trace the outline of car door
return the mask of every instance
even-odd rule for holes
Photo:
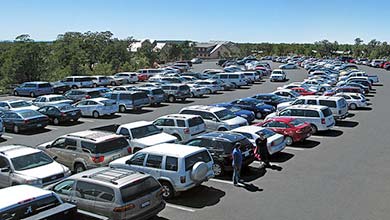
[[[149,153],[146,159],[145,168],[149,169],[148,170],[148,173],[154,177],[154,178],[159,179],[161,176],[163,156],[150,153]]]
[[[200,112],[200,115],[204,120],[205,121],[207,130],[212,130],[214,131],[218,129],[220,123],[216,116],[209,112]]]
[[[99,185],[79,180],[76,183],[75,191],[73,199],[77,205],[77,208],[84,211],[92,213],[100,214],[104,214],[99,210],[95,209],[95,205],[96,197],[97,195],[95,190],[98,186]]]
[[[92,115],[95,110],[99,112],[100,115],[100,113],[99,104],[95,101],[87,101],[86,106],[86,114],[90,116],[92,116]]]
[[[10,180],[10,176],[11,170],[9,162],[5,157],[1,156],[0,157],[0,187],[4,188],[10,186],[11,182]]]
[[[134,170],[140,172],[145,172],[144,164],[147,154],[142,152],[139,152],[135,153],[133,157],[132,157],[127,161],[126,162],[127,165],[130,170]],[[148,173],[147,171],[146,173]]]
[[[74,197],[75,195],[75,185],[76,181],[72,179],[66,179],[68,180],[64,180],[57,184],[52,187],[51,190],[61,197],[61,199],[65,202],[71,203],[77,205],[77,199],[76,201]]]
[[[52,144],[51,149],[57,158],[56,161],[66,166],[71,169],[73,169],[73,164],[74,160],[77,156],[76,152],[77,148],[77,142],[74,140],[67,138],[59,138]]]
[[[89,101],[81,101],[75,105],[76,107],[80,109],[83,116],[88,115],[88,107],[87,102]]]

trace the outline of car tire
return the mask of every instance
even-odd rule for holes
[[[318,132],[318,129],[316,125],[312,124],[310,124],[311,128],[311,133],[314,134]]]
[[[12,131],[13,129],[13,133],[17,133],[16,134],[20,132],[20,128],[16,125],[14,125]]]
[[[224,173],[224,168],[222,164],[219,162],[214,162],[213,166],[212,168],[216,177],[220,177],[224,175],[225,171]]]
[[[212,94],[212,93],[211,89],[207,89],[207,94]]]
[[[93,111],[92,116],[95,118],[99,118],[100,115],[99,112],[95,111]]]
[[[81,163],[76,163],[74,166],[74,171],[75,173],[79,173],[85,171],[86,170],[85,166]]]
[[[183,140],[182,139],[181,136],[177,134],[173,134],[174,138],[175,136],[179,142]]]
[[[255,115],[256,119],[261,119],[263,116],[261,112],[256,112]]]
[[[186,98],[182,98],[181,101],[181,102],[185,102],[186,100]]]
[[[351,103],[349,107],[349,109],[354,110],[358,109],[357,108],[357,105],[355,103]]]
[[[111,86],[116,86],[116,83],[115,82],[111,82]]]
[[[97,84],[95,82],[93,85],[93,88],[97,88]]]
[[[234,87],[234,89],[237,89],[238,87],[236,83],[232,83]]]
[[[74,85],[70,88],[74,89],[78,89],[79,88],[75,85]]]
[[[59,125],[60,121],[58,118],[54,118],[53,121],[54,126],[55,125]]]
[[[219,131],[227,131],[229,130],[224,127],[222,127],[217,130]]]
[[[165,181],[160,181],[160,183],[164,191],[162,195],[163,198],[167,200],[168,199],[170,199],[174,197],[174,190],[172,186],[169,182]]]
[[[121,105],[119,107],[119,111],[120,113],[124,113],[126,110],[125,106]]]
[[[286,145],[291,146],[293,143],[293,138],[291,136],[287,136],[286,135],[285,140]]]
[[[326,89],[323,87],[321,87],[320,92],[325,92]]]
[[[168,96],[168,100],[171,104],[172,103],[176,101],[176,99],[173,95],[169,95],[171,96]]]
[[[16,91],[14,91],[14,96],[19,96],[19,93]]]
[[[195,94],[191,92],[191,98],[194,98],[195,96]]]
[[[34,92],[30,92],[30,97],[33,97],[31,98],[35,97],[35,93]]]

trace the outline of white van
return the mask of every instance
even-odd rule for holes
[[[291,105],[320,105],[329,107],[331,110],[335,119],[338,120],[345,119],[348,115],[348,105],[346,101],[343,97],[325,96],[300,96],[295,100],[291,102],[287,102],[283,103],[277,105],[277,110],[280,111]]]
[[[235,72],[229,73],[223,72],[225,73],[218,73],[213,76],[212,79],[217,79],[221,80],[226,83],[230,83],[234,85],[237,88],[241,87],[239,86],[244,86],[248,85],[245,75],[241,72]]]

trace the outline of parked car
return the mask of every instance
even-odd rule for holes
[[[73,105],[81,110],[81,115],[84,116],[91,116],[95,118],[98,118],[105,115],[114,115],[117,111],[118,113],[118,106],[117,106],[115,101],[110,99],[104,98],[91,98],[93,99],[83,100],[78,102]]]
[[[166,94],[168,102],[176,102],[177,99],[180,99],[183,103],[187,98],[191,97],[191,92],[190,87],[184,84],[163,84],[161,87],[162,89]]]
[[[206,125],[203,119],[199,116],[194,115],[176,114],[171,114],[169,115],[163,116],[156,119],[153,123],[155,125],[166,133],[170,134],[176,137],[179,142],[185,142],[193,138],[206,132]]]
[[[82,172],[74,175],[60,182],[47,188],[59,195],[64,201],[71,201],[77,205],[79,212],[86,213],[86,219],[102,219],[119,220],[142,219],[148,219],[154,217],[165,208],[165,203],[162,197],[163,190],[160,184],[152,176],[129,170],[103,167]]]
[[[317,79],[306,79],[308,80],[304,80],[301,85],[311,87],[316,89],[317,91],[324,92],[332,88],[332,85],[329,84]]]
[[[271,105],[275,107],[279,104],[285,102],[291,101],[295,99],[296,98],[290,98],[284,97],[271,93],[262,93],[252,96],[252,97],[264,102],[266,104]]]
[[[15,186],[0,189],[0,197],[7,199],[3,199],[0,205],[0,219],[5,220],[21,220],[19,219],[28,220],[51,220],[56,219],[56,220],[79,219],[85,217],[79,214],[78,215],[76,206],[68,203],[64,203],[60,198],[60,197],[51,191],[28,185],[19,185]]]
[[[119,125],[115,124],[94,128],[93,130],[108,132],[114,133],[116,134],[125,136],[128,140],[131,148],[131,152],[136,152],[142,149],[155,145],[163,143],[175,143],[178,141],[176,137],[172,135],[165,133],[151,122],[143,121],[139,121],[131,123]]]
[[[282,90],[277,90],[271,93],[273,94],[287,98],[295,99],[299,97],[300,96],[301,96],[300,94],[290,89],[280,89]]]
[[[5,111],[2,116],[4,129],[13,131],[14,133],[18,133],[22,131],[41,129],[45,128],[48,125],[49,121],[48,117],[34,110],[22,109],[24,110]]]
[[[111,84],[112,81],[106,76],[100,75],[96,75],[98,76],[91,76],[91,78],[93,82],[93,87],[105,86],[103,87],[105,87]]]
[[[273,82],[283,82],[287,80],[287,74],[281,69],[276,69],[274,70],[273,70],[270,76],[270,81]]]
[[[285,136],[285,139],[286,145],[291,145],[294,143],[303,141],[310,137],[312,132],[310,124],[299,119],[291,117],[275,117],[273,118],[265,121],[261,123],[256,124],[256,126],[259,126],[264,127],[273,131],[280,134]]]
[[[73,89],[84,88],[92,88],[94,84],[92,79],[88,76],[70,76],[68,77],[67,77],[63,80],[61,82],[69,86]]]
[[[318,92],[308,90],[302,87],[295,87],[290,89],[298,93],[302,96],[313,95],[314,95]]]
[[[247,81],[245,80],[245,76],[243,73],[239,72],[235,72],[227,73],[229,72],[225,72],[223,73],[217,73],[210,79],[217,80],[222,80],[223,82],[230,83],[234,85],[234,88],[241,88],[239,87],[244,86],[248,85]]]
[[[273,112],[277,109],[276,108],[270,105],[265,104],[264,102],[259,100],[255,98],[242,98],[244,99],[239,99],[231,102],[233,105],[238,107],[242,109],[248,110],[254,112],[256,118],[259,119],[260,119]]]
[[[113,91],[115,92],[106,93],[104,97],[114,101],[116,104],[118,108],[121,113],[125,112],[128,110],[140,110],[145,106],[149,104],[149,98],[146,93],[147,92],[135,91]]]
[[[292,63],[289,63],[281,65],[278,67],[281,69],[297,69],[298,68],[296,64]]]
[[[246,110],[236,106],[230,103],[220,103],[211,105],[212,106],[223,107],[231,111],[237,116],[241,117],[247,120],[248,124],[251,124],[255,119],[255,115],[253,111]]]
[[[16,96],[20,96],[18,95],[25,96],[35,97],[37,96],[50,94],[54,93],[54,90],[51,84],[47,82],[26,82],[22,84],[14,89],[13,94]]]
[[[32,101],[33,105],[40,107],[47,105],[64,104],[72,104],[73,102],[73,100],[67,99],[65,96],[61,95],[44,95],[39,97],[38,97]]]
[[[219,83],[215,80],[211,80],[209,79],[207,80],[199,80],[195,82],[195,84],[206,87],[206,89],[210,95],[212,93],[214,94],[220,91],[224,90],[222,86],[218,84]]]
[[[98,89],[94,88],[95,89],[74,89],[70,90],[64,94],[65,97],[70,100],[73,100],[73,102],[77,102],[86,99],[97,98],[102,96],[102,94]]]
[[[149,174],[158,180],[164,189],[163,196],[165,199],[169,199],[175,196],[179,192],[186,191],[199,185],[213,177],[214,177],[213,166],[214,162],[209,152],[204,148],[195,147],[177,144],[161,144],[143,149],[132,155],[118,159],[110,163],[110,167],[128,169],[138,171]]]
[[[70,170],[66,167],[53,160],[50,156],[38,149],[20,145],[0,146],[0,187],[4,188],[9,186],[22,184],[33,185],[38,187],[42,187],[58,181],[66,177],[71,175]]]
[[[95,131],[87,130],[64,135],[52,141],[40,144],[37,148],[44,151],[52,157],[58,162],[66,166],[73,171],[77,173],[81,172],[85,170],[105,166],[110,162],[118,158],[128,155],[131,151],[129,144],[125,137],[118,135],[101,131]]]
[[[355,87],[357,87],[363,90],[364,92],[364,94],[368,94],[370,91],[370,87],[359,83],[357,82],[350,82],[346,83],[343,85],[340,86]]]
[[[226,171],[232,171],[232,157],[231,157],[234,146],[237,142],[241,144],[241,149],[243,156],[243,166],[247,166],[253,162],[255,158],[254,155],[254,147],[252,143],[244,136],[240,134],[235,133],[221,132],[212,132],[199,136],[185,144],[189,146],[194,146],[203,147],[209,150],[214,160],[213,169],[215,176],[223,176]]]
[[[338,93],[346,92],[351,93],[357,93],[364,94],[364,92],[361,88],[357,87],[341,86],[342,87],[337,87],[331,90],[327,91],[322,95],[327,96],[332,96]]]
[[[275,117],[293,117],[298,118],[310,124],[313,134],[319,131],[323,131],[331,129],[335,124],[334,117],[331,110],[326,106],[312,105],[295,105],[288,107],[281,111],[278,111],[267,116],[265,120],[271,119]]]
[[[207,130],[216,131],[225,131],[233,129],[242,126],[249,125],[246,119],[240,117],[235,115],[234,113],[227,109],[222,107],[208,106],[197,105],[195,106],[191,106],[181,109],[180,114],[184,114],[197,115],[201,116],[205,122]]]
[[[52,104],[54,105],[49,105],[43,106],[37,110],[39,112],[49,117],[50,122],[54,124],[54,125],[58,125],[62,123],[71,122],[77,122],[81,116],[81,110],[69,104]]]
[[[367,102],[365,96],[359,93],[338,93],[333,96],[339,97],[343,97],[346,101],[348,105],[348,108],[352,110],[356,110],[358,108],[363,108],[367,106]]]
[[[31,103],[24,100],[7,100],[5,101],[0,101],[0,108],[2,108],[4,110],[37,110],[39,107],[36,106],[31,104]]]
[[[71,89],[71,87],[60,81],[58,81],[50,83],[53,88],[53,93],[58,94],[63,94],[69,90]]]
[[[140,91],[146,93],[149,99],[149,103],[151,106],[160,105],[161,105],[161,103],[165,101],[166,97],[166,95],[164,91],[160,88],[156,87],[140,87],[136,89],[136,91]]]
[[[127,83],[134,83],[138,82],[138,74],[134,72],[119,72],[121,73],[116,73],[114,76],[123,78],[127,80]]]
[[[203,62],[202,59],[198,58],[195,58],[191,59],[191,62],[194,64],[201,64]]]
[[[114,91],[133,91],[137,89],[138,88],[132,85],[122,85],[124,86],[119,86],[111,87],[111,90]]]
[[[201,85],[195,84],[186,84],[190,87],[191,93],[191,98],[198,97],[202,97],[206,94],[210,94],[210,90],[206,87]]]

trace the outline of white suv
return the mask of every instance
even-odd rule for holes
[[[69,169],[55,161],[45,153],[40,150],[25,146],[17,145],[1,146],[0,149],[0,187],[7,187],[12,185],[25,184],[41,187],[58,181],[70,175],[71,173]]]
[[[110,163],[110,167],[134,170],[149,174],[155,178],[160,182],[164,189],[163,197],[167,199],[171,198],[178,192],[185,191],[199,185],[213,177],[214,177],[213,166],[214,162],[210,154],[207,149],[198,147],[176,144],[160,144],[139,151],[135,154],[118,159]]]
[[[316,133],[318,131],[323,131],[331,129],[335,125],[335,121],[332,112],[329,107],[325,106],[315,105],[294,105],[284,109],[284,110],[273,113],[267,116],[265,120],[270,119],[274,117],[291,117],[298,118],[310,124],[312,129],[312,133]]]
[[[164,132],[172,135],[177,137],[178,141],[183,141],[184,142],[188,141],[201,134],[205,133],[206,129],[206,125],[204,121],[201,117],[196,115],[176,114],[172,114],[163,116],[155,120],[153,123],[155,125],[159,128],[163,129]]]
[[[201,116],[205,122],[208,130],[215,131],[225,131],[233,129],[242,126],[248,125],[247,120],[241,117],[237,116],[229,110],[223,107],[207,106],[198,105],[196,106],[192,106],[184,108],[180,112],[180,114],[184,114],[197,115]]]

